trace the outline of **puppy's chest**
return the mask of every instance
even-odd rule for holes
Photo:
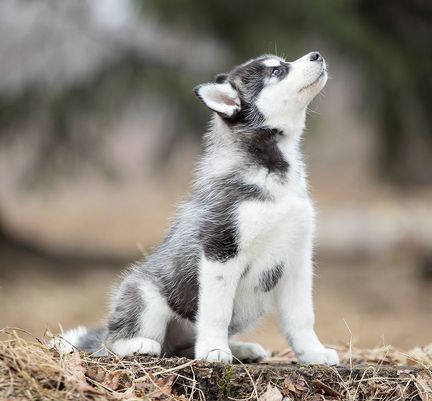
[[[239,206],[238,213],[239,240],[240,248],[255,258],[258,257],[258,253],[266,249],[269,254],[275,251],[279,248],[289,246],[290,243],[294,243],[301,237],[308,234],[313,229],[313,220],[314,212],[310,199],[305,191],[295,191],[289,187],[275,193],[269,200],[262,201],[258,200],[245,201]]]

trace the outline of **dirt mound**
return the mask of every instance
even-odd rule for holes
[[[235,399],[268,401],[311,400],[432,400],[432,345],[403,353],[391,347],[385,347],[363,351],[337,347],[342,360],[340,367],[306,366],[296,364],[291,350],[286,350],[268,359],[265,363],[245,365],[241,364],[227,365],[190,360],[183,358],[153,358],[141,356],[121,359],[114,357],[95,358],[79,352],[63,355],[49,349],[44,341],[15,330],[6,329],[1,331],[4,337],[0,343],[0,398],[9,401],[27,399],[50,400],[136,400],[140,399],[155,400],[220,400]]]

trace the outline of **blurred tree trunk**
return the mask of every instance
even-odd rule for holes
[[[432,81],[431,77],[432,59],[430,50],[430,42],[432,35],[432,2],[425,0],[403,0],[396,2],[392,0],[358,0],[358,7],[364,23],[370,28],[380,42],[379,47],[368,41],[365,50],[369,52],[371,72],[375,77],[379,101],[377,109],[377,118],[379,126],[380,144],[378,169],[381,176],[389,181],[402,186],[432,184],[432,116],[430,109],[432,102]]]

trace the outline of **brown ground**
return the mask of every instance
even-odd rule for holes
[[[115,357],[95,358],[80,353],[61,355],[48,349],[41,340],[26,340],[22,337],[26,333],[4,332],[0,336],[4,340],[0,341],[0,397],[11,401],[27,399],[57,400],[61,399],[80,400],[133,400],[146,399],[154,401],[167,400],[236,400],[279,401],[302,400],[307,401],[330,400],[411,400],[428,401],[432,395],[432,347],[416,348],[405,354],[391,347],[385,347],[361,352],[355,349],[339,348],[341,364],[338,368],[322,366],[303,366],[292,363],[292,352],[288,350],[268,359],[264,363],[248,365],[239,364],[229,365],[189,360],[185,358],[160,359],[141,356],[121,359]]]

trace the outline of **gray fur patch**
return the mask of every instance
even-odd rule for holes
[[[284,135],[281,131],[274,129],[268,129],[263,128],[254,130],[252,133],[239,134],[241,146],[247,153],[250,163],[266,168],[269,173],[275,173],[284,178],[289,168],[289,163],[285,158],[278,145],[278,141]]]
[[[119,293],[114,310],[108,317],[108,328],[110,341],[117,339],[130,338],[136,336],[140,329],[140,320],[144,310],[145,306],[141,291],[136,284],[128,282],[124,282],[119,289]]]
[[[206,208],[206,212],[202,221],[199,231],[199,238],[203,245],[204,253],[207,258],[214,261],[224,262],[237,255],[238,251],[238,232],[236,210],[241,202],[252,199],[265,201],[268,198],[258,186],[244,183],[234,174],[215,181],[213,185],[212,201],[209,205],[207,193],[200,194],[199,203],[201,208]]]
[[[254,322],[249,319],[241,321],[238,321],[235,310],[233,312],[231,320],[231,321],[229,325],[228,332],[229,336],[232,336],[242,331],[246,328],[251,326],[250,325]]]
[[[214,179],[204,188],[197,188],[183,208],[165,240],[156,250],[143,265],[138,267],[143,279],[152,280],[160,289],[162,295],[166,297],[167,302],[171,309],[183,318],[194,321],[198,308],[198,296],[199,292],[198,275],[200,259],[203,250],[206,257],[211,260],[223,262],[235,256],[238,251],[238,230],[236,218],[236,210],[242,201],[250,199],[270,200],[269,196],[262,192],[257,186],[244,184],[237,175],[233,173],[227,176]]]
[[[194,321],[198,308],[198,294],[199,290],[198,281],[198,267],[199,259],[198,254],[188,254],[182,252],[174,256],[169,274],[160,275],[159,280],[162,294],[166,297],[167,302],[171,309],[182,317],[186,319]]]
[[[83,337],[79,338],[77,345],[76,345],[79,350],[90,353],[94,353],[96,357],[97,356],[103,356],[107,354],[106,350],[103,348],[103,344],[107,336],[108,331],[106,327],[100,327],[95,329],[89,330],[87,332]]]
[[[200,259],[203,251],[207,259],[223,262],[235,256],[238,251],[238,232],[236,210],[242,201],[252,199],[271,201],[270,197],[257,186],[243,183],[239,175],[234,173],[208,181],[205,186],[196,188],[189,201],[185,203],[165,240],[143,264],[137,266],[135,270],[139,273],[141,280],[151,280],[160,290],[171,309],[183,318],[194,321],[198,308],[198,296],[199,292],[198,275]]]
[[[263,272],[260,277],[259,283],[259,287],[262,291],[267,292],[271,291],[277,284],[281,277],[282,277],[285,267],[284,263],[279,263],[281,264],[278,264],[272,268]]]
[[[243,271],[241,275],[241,279],[245,278],[247,276],[251,269],[251,265],[250,267],[249,263]]]

